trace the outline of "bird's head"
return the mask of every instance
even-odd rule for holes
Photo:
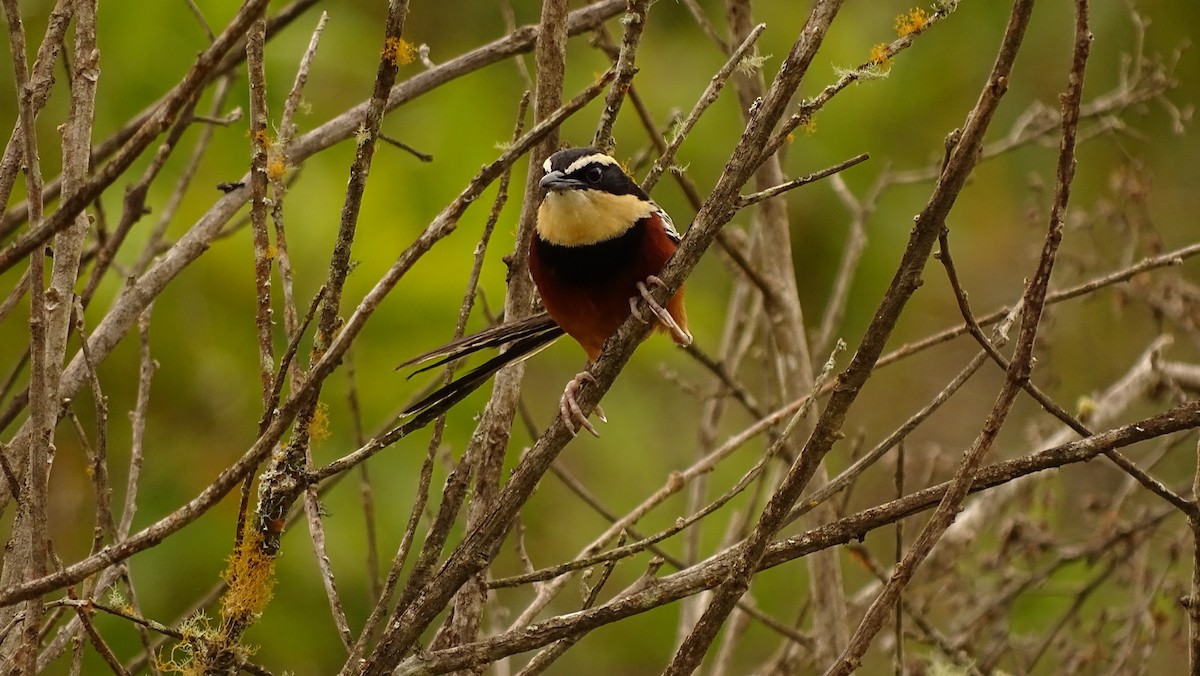
[[[592,148],[571,148],[554,153],[544,163],[544,175],[539,184],[546,191],[539,209],[537,231],[544,240],[558,245],[579,246],[600,242],[621,235],[639,221],[659,211],[658,207],[612,157]]]

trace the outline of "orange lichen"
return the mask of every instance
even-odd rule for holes
[[[248,526],[244,531],[242,540],[228,560],[227,567],[221,577],[229,586],[221,601],[221,614],[226,622],[234,621],[245,624],[252,622],[266,607],[273,595],[275,558],[263,552],[261,546],[261,536]]]
[[[886,70],[891,67],[892,57],[889,45],[885,43],[879,43],[872,47],[870,57],[870,63],[877,65],[881,70]]]
[[[896,17],[895,26],[897,32],[900,37],[904,37],[919,32],[925,28],[929,20],[927,13],[922,8],[913,8],[907,13]]]
[[[308,433],[313,442],[318,443],[328,438],[330,434],[329,426],[330,422],[328,411],[328,406],[323,402],[319,402],[308,425]]]
[[[281,156],[273,154],[269,159],[267,166],[267,175],[270,180],[275,181],[282,179],[287,172],[286,164]]]
[[[412,62],[416,53],[416,49],[412,44],[401,38],[395,37],[390,37],[386,40],[383,52],[384,56],[397,66],[405,65]]]
[[[228,587],[221,599],[221,623],[211,623],[206,615],[199,613],[188,618],[180,626],[181,639],[170,647],[156,653],[154,662],[160,671],[188,676],[212,673],[224,673],[230,664],[241,664],[254,652],[254,648],[241,645],[239,640],[244,630],[255,622],[271,600],[275,583],[274,568],[275,557],[264,551],[261,535],[248,522],[243,531],[243,536],[228,560],[227,567],[222,576]]]

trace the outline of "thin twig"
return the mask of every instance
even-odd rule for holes
[[[247,62],[250,109],[250,179],[251,194],[250,207],[254,268],[254,283],[256,303],[255,325],[258,344],[258,361],[260,380],[260,398],[264,412],[271,406],[272,381],[275,362],[272,328],[271,273],[274,257],[271,253],[267,219],[268,159],[270,145],[264,55],[266,24],[265,16],[261,16],[252,24],[247,36]]]
[[[407,144],[380,132],[379,139],[412,155],[423,162],[432,162],[434,158],[431,154],[424,153]]]
[[[29,389],[31,437],[16,449],[26,468],[22,489],[22,500],[13,522],[5,550],[0,583],[7,584],[44,575],[49,569],[46,513],[49,474],[53,456],[53,438],[58,406],[52,395],[60,365],[50,361],[47,352],[50,299],[43,288],[45,261],[43,252],[36,249],[29,251],[29,274],[27,280],[30,301],[29,320],[30,368]],[[33,197],[30,203],[31,230],[43,223],[42,179],[32,90],[29,86],[24,27],[16,0],[4,0],[2,4],[9,34],[15,87],[20,99],[18,114],[23,149],[26,192]],[[18,671],[30,674],[36,673],[40,626],[43,614],[41,600],[34,596],[22,607],[0,610],[0,620],[6,623],[22,612],[19,636],[8,656]]]
[[[643,180],[642,188],[648,192],[654,187],[663,173],[671,168],[679,148],[696,124],[701,116],[714,102],[734,71],[757,42],[758,38],[766,28],[766,24],[760,24],[754,27],[717,72],[710,79],[708,85],[687,116],[672,133],[670,140]]]
[[[295,115],[300,106],[304,87],[323,32],[328,21],[328,13],[323,11],[310,38],[309,44],[301,59],[291,88],[285,101],[279,124],[279,135],[271,149],[275,159],[269,162],[267,175],[270,179],[274,197],[271,212],[271,219],[274,226],[281,292],[283,297],[284,321],[285,332],[290,338],[305,331],[299,327],[294,292],[294,278],[284,222],[284,203],[288,184],[286,180],[290,165],[289,151],[297,128],[294,122]],[[277,380],[289,373],[290,384],[294,387],[300,379],[297,371],[289,366],[280,369]],[[273,407],[278,400],[279,384],[276,381],[276,390],[269,405]]]
[[[638,50],[645,27],[649,0],[628,0],[625,13],[621,22],[625,29],[615,67],[616,74],[606,99],[591,146],[604,152],[611,152],[613,146],[612,129],[637,69],[635,65]]]
[[[204,30],[208,38],[210,43],[216,40],[216,36],[203,14],[202,10],[195,4],[195,0],[185,0],[186,3],[198,22]]]
[[[90,613],[91,609],[88,605],[80,604],[72,604],[76,612],[76,616],[79,620],[93,646],[115,674],[122,676],[129,676],[129,672],[125,670],[111,649],[98,632],[91,620]]]
[[[30,101],[35,115],[42,109],[49,97],[54,80],[53,72],[60,50],[64,44],[64,37],[74,12],[74,0],[59,0],[49,15],[45,34],[39,46],[37,56],[28,79],[31,97]],[[22,125],[19,115],[0,162],[0,205],[7,205],[24,157]],[[11,234],[11,228],[6,228],[0,222],[0,238],[4,238]],[[51,197],[43,194],[42,203],[46,202]]]
[[[1192,539],[1192,571],[1189,595],[1182,600],[1188,619],[1189,662],[1193,674],[1200,670],[1200,511],[1189,515],[1189,523]],[[1197,440],[1196,464],[1192,487],[1192,500],[1200,503],[1200,440]]]
[[[866,161],[870,156],[866,153],[862,153],[853,157],[827,168],[809,175],[797,178],[783,184],[740,197],[738,203],[738,208],[744,208],[764,200],[769,199],[801,186],[820,180],[839,173],[853,166]]]

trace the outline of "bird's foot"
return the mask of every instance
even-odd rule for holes
[[[574,437],[580,428],[585,429],[598,439],[600,435],[576,401],[576,395],[584,381],[596,382],[594,377],[590,372],[585,370],[576,375],[566,386],[560,404],[560,410],[567,426]],[[603,423],[608,421],[601,407],[597,404],[592,410]]]
[[[650,286],[657,286],[663,288],[667,288],[665,283],[658,277],[650,274],[644,282],[637,282],[637,288],[641,297],[656,316],[658,320],[672,335],[676,343],[682,346],[689,346],[693,341],[692,335],[681,327],[664,307],[657,302],[653,297],[650,290]],[[630,305],[634,315],[641,321],[646,322],[637,308],[636,299],[630,299]]]

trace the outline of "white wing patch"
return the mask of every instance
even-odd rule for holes
[[[675,227],[669,214],[658,205],[654,204],[655,212],[661,220],[665,231],[668,237],[676,243],[681,242],[682,238]]]

